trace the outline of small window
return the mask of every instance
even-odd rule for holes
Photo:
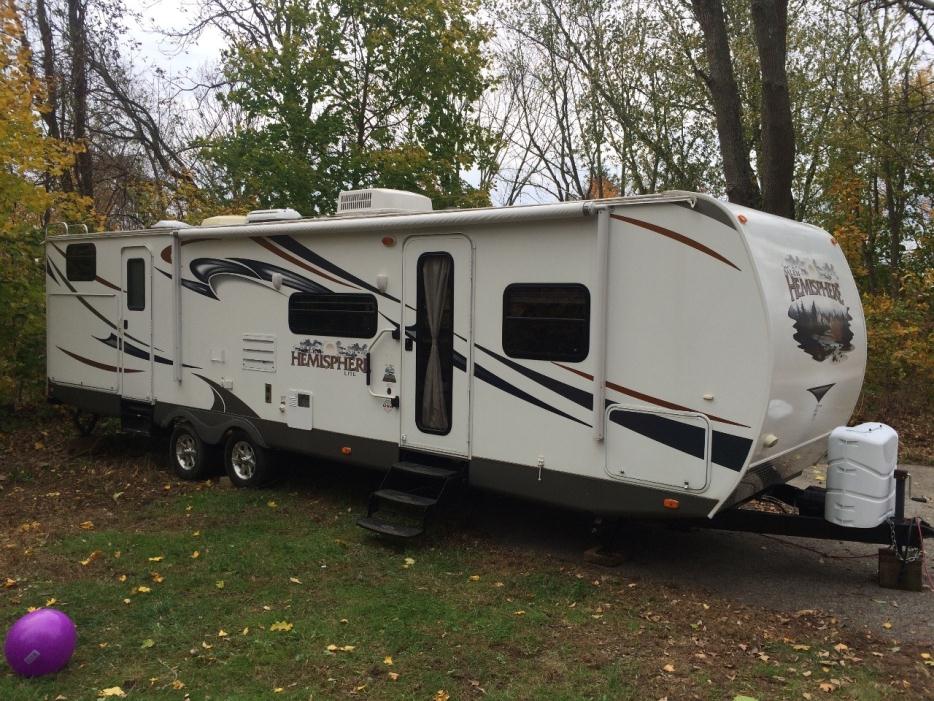
[[[96,277],[96,248],[93,243],[69,244],[65,250],[66,266],[66,276],[69,281],[94,281]]]
[[[126,281],[126,297],[127,309],[133,311],[140,311],[145,310],[146,304],[146,286],[145,263],[142,258],[132,258],[127,260]]]
[[[589,349],[589,334],[590,300],[588,288],[579,284],[533,284],[524,283],[509,285],[504,292],[503,303],[503,325],[502,334],[504,351],[509,357],[543,360],[578,362],[586,359]]]
[[[375,296],[368,294],[312,293],[294,293],[289,299],[289,328],[293,333],[351,338],[371,338],[376,334],[378,319],[378,306]]]

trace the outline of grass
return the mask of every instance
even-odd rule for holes
[[[119,686],[129,698],[154,699],[498,699],[732,699],[741,693],[758,699],[830,698],[818,685],[836,680],[833,699],[925,698],[931,684],[917,649],[891,650],[858,638],[837,649],[843,634],[820,615],[797,617],[751,609],[703,592],[627,578],[615,571],[556,559],[484,538],[456,519],[439,525],[423,542],[402,548],[373,538],[355,526],[366,485],[283,486],[262,492],[242,491],[211,484],[182,485],[151,467],[108,462],[107,452],[96,464],[78,457],[54,480],[45,474],[46,456],[33,467],[4,468],[7,475],[34,472],[1,482],[9,520],[0,554],[0,586],[7,576],[16,583],[0,592],[0,626],[7,626],[30,607],[53,605],[69,614],[79,626],[79,645],[68,668],[49,678],[24,679],[0,670],[0,700],[96,699],[104,688]],[[69,472],[94,477],[65,487],[61,477]],[[130,468],[143,475],[128,486]],[[125,452],[115,443],[110,457]]]

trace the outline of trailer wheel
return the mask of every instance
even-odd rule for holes
[[[270,456],[267,450],[258,444],[243,431],[236,430],[231,433],[226,442],[224,453],[224,462],[228,477],[235,486],[252,488],[259,487],[266,483],[271,475],[271,465]]]
[[[208,447],[191,426],[184,423],[178,423],[173,429],[169,442],[169,457],[175,473],[179,477],[186,480],[198,480],[207,478],[209,465],[208,456]]]

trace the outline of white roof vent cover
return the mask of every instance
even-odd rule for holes
[[[249,211],[245,220],[249,223],[296,220],[301,219],[302,215],[294,209],[290,208],[278,208],[276,209],[265,209]]]
[[[342,191],[338,197],[337,215],[358,215],[389,213],[414,212],[427,212],[432,211],[432,204],[430,198],[420,194],[400,190],[376,188],[358,190]]]

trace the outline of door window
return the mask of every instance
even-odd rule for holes
[[[451,431],[454,339],[453,317],[454,303],[454,265],[452,256],[445,252],[433,252],[420,255],[417,266],[416,339],[416,401],[415,412],[416,424],[422,432],[444,435]]]
[[[126,279],[126,297],[127,309],[133,311],[141,311],[146,309],[146,280],[145,261],[141,258],[131,258],[127,260]]]

